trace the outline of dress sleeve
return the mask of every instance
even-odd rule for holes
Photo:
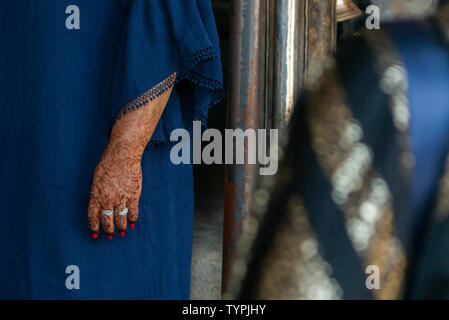
[[[117,58],[112,97],[112,105],[111,124],[116,119],[156,98],[174,85],[174,89],[164,112],[150,141],[150,146],[168,141],[172,130],[179,128],[190,128],[193,120],[206,121],[208,109],[224,97],[221,62],[218,36],[210,0],[184,0],[180,1],[152,0],[134,0],[129,2],[127,17],[124,27],[120,47]]]

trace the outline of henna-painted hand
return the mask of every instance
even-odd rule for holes
[[[141,158],[141,154],[139,149],[132,141],[120,140],[111,140],[100,162],[95,170],[88,213],[89,228],[92,233],[94,238],[98,236],[101,224],[109,240],[112,239],[114,232],[114,223],[121,236],[125,236],[127,229],[127,215],[119,215],[119,212],[123,212],[125,208],[128,208],[128,220],[132,229],[137,221],[138,215],[139,201],[142,183]],[[113,215],[108,216],[102,213],[103,210],[114,211]]]
[[[101,225],[109,240],[113,238],[115,226],[122,237],[126,234],[128,219],[131,228],[133,228],[138,219],[139,201],[142,185],[141,159],[146,146],[151,137],[170,96],[176,75],[175,73],[162,83],[167,90],[157,98],[135,110],[129,112],[118,120],[112,129],[110,140],[108,146],[95,170],[88,211],[88,221],[89,229],[94,239],[98,238]],[[119,215],[125,208],[128,208],[128,215]],[[105,215],[102,210],[115,212],[110,215]],[[155,91],[159,92],[160,88],[156,86]],[[168,87],[166,81],[169,81]]]

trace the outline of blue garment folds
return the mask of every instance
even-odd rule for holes
[[[191,129],[193,119],[205,121],[208,109],[223,96],[218,34],[209,0],[62,0],[18,1],[0,0],[0,157],[0,194],[2,231],[0,235],[0,298],[79,299],[185,299],[189,297],[193,209],[193,179],[191,165],[173,165],[170,161],[170,132],[177,128]],[[125,237],[108,241],[103,234],[96,242],[90,238],[87,226],[87,208],[93,173],[108,142],[109,132],[116,119],[143,103],[128,104],[141,95],[141,102],[161,94],[168,88],[167,83],[175,72],[177,82],[166,108],[142,159],[143,181],[138,224]],[[73,283],[73,275],[79,276],[79,289]]]
[[[437,41],[435,36],[430,29],[421,24],[413,22],[406,22],[389,25],[389,29],[404,61],[408,76],[409,90],[409,102],[411,114],[411,139],[413,146],[413,151],[416,161],[413,172],[413,192],[412,196],[414,229],[418,231],[422,226],[434,198],[437,187],[444,168],[449,148],[449,55],[443,46]]]

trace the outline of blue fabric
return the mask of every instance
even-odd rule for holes
[[[421,24],[410,22],[390,25],[389,29],[402,56],[408,72],[410,109],[411,113],[411,135],[416,163],[413,173],[414,177],[413,190],[413,217],[415,230],[419,230],[433,197],[443,169],[449,143],[449,56],[446,50],[434,38],[430,30]]]
[[[0,1],[0,124],[0,194],[2,231],[0,235],[0,298],[83,299],[184,299],[189,297],[190,269],[192,242],[193,188],[192,167],[188,165],[174,166],[169,160],[169,133],[176,128],[191,128],[192,119],[205,119],[208,108],[222,96],[222,80],[217,33],[209,0],[40,0]],[[143,184],[140,206],[139,223],[123,238],[117,237],[111,242],[102,235],[98,241],[91,240],[87,227],[87,207],[93,172],[108,142],[108,134],[122,106],[168,77],[172,72],[178,72],[178,82],[151,141],[153,148],[146,148],[143,157]],[[67,290],[65,283],[68,276],[65,272],[67,265],[77,265],[80,271],[80,290]],[[67,30],[65,23],[68,16],[65,12],[68,5],[77,5],[80,10],[80,30]]]

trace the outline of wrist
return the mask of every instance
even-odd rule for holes
[[[110,141],[107,148],[105,152],[105,158],[110,159],[118,163],[124,161],[140,161],[142,157],[146,144],[140,143],[138,141],[126,139],[115,139]]]

